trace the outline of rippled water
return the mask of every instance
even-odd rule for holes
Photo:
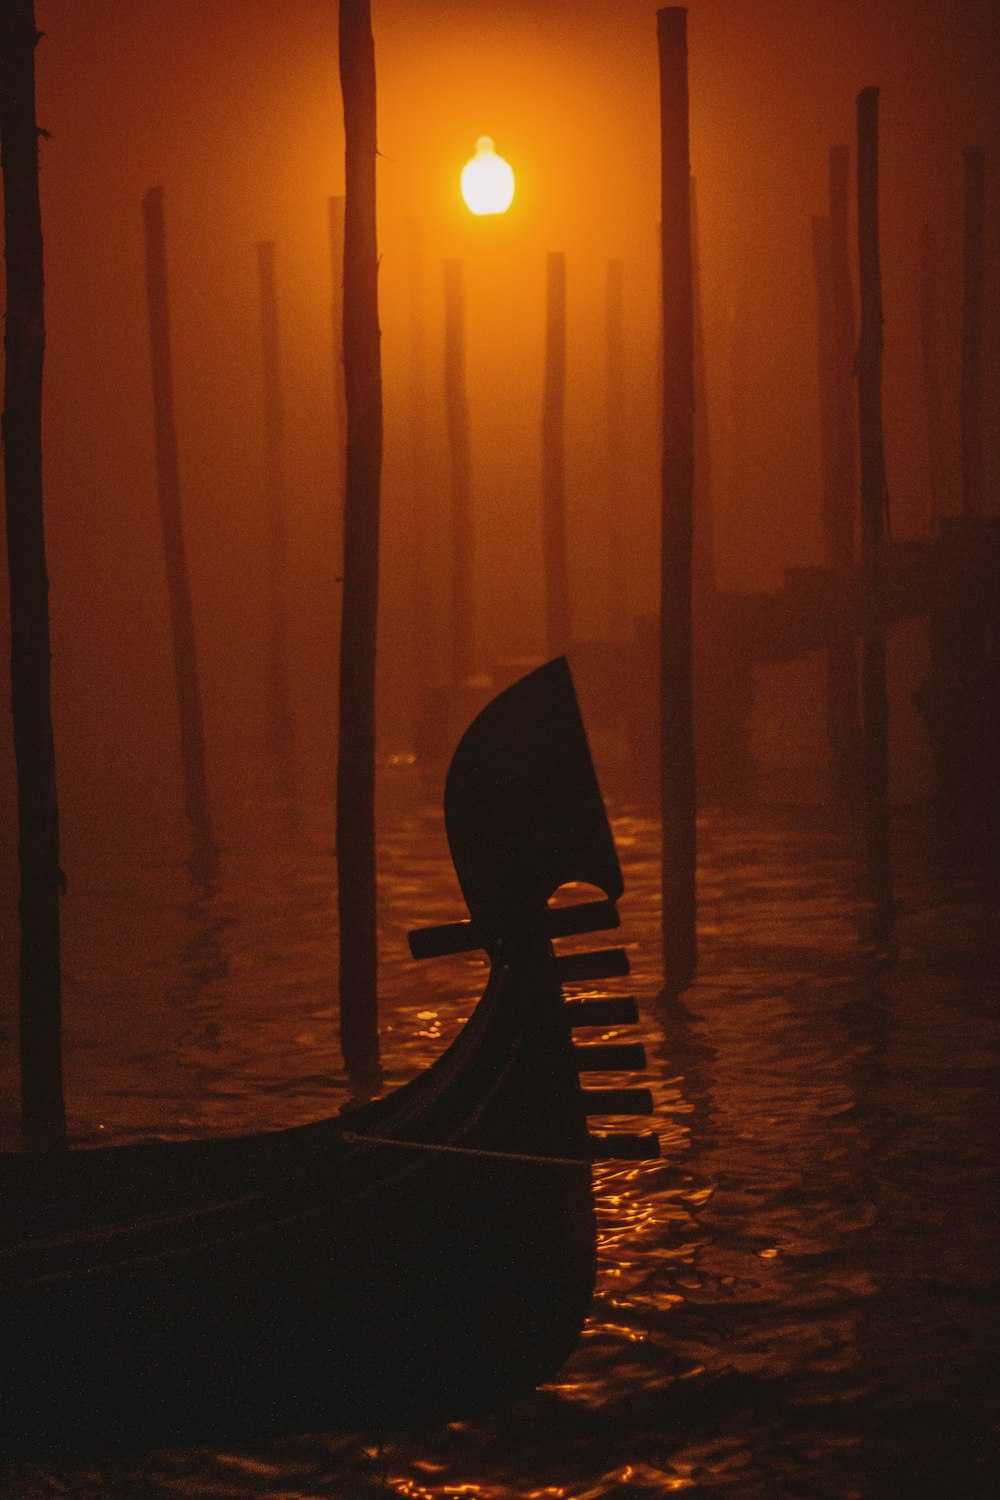
[[[1000,1037],[997,910],[985,874],[934,865],[917,819],[897,828],[898,959],[882,969],[866,955],[855,838],[846,830],[773,811],[705,819],[701,829],[701,976],[680,1004],[657,1000],[656,829],[626,810],[613,819],[628,888],[620,910],[634,975],[605,987],[638,993],[663,1146],[662,1161],[596,1169],[602,1252],[597,1297],[580,1346],[557,1382],[491,1419],[395,1435],[301,1436],[253,1449],[152,1453],[102,1466],[0,1468],[0,1494],[7,1497],[372,1496],[635,1500],[673,1493],[781,1500],[933,1496],[941,1500],[982,1500],[997,1493],[998,1242],[997,1067]],[[225,854],[214,887],[193,887],[182,859],[130,869],[113,890],[95,881],[75,895],[66,933],[67,1080],[73,1131],[80,1142],[237,1131],[314,1119],[346,1098],[331,997],[336,925],[330,809],[258,805]],[[453,1036],[480,988],[485,970],[475,958],[414,965],[404,948],[407,927],[461,914],[440,820],[412,771],[391,774],[381,862],[384,1041],[389,1084],[414,1074]]]

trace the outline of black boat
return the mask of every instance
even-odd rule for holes
[[[597,1156],[656,1154],[655,1136],[591,1135],[588,1115],[649,1113],[646,1089],[581,1089],[580,1072],[642,1066],[637,1045],[574,1047],[573,1026],[616,1025],[636,1018],[630,999],[566,1000],[563,981],[628,972],[623,950],[555,956],[552,938],[616,926],[621,874],[566,663],[559,659],[521,680],[486,708],[462,739],[446,779],[445,810],[450,847],[471,920],[410,934],[416,957],[483,947],[491,960],[486,991],[454,1043],[419,1077],[384,1098],[302,1128],[243,1138],[0,1157],[0,1452],[8,1456],[256,1437],[281,1430],[382,1428],[467,1415],[523,1393],[554,1374],[574,1347],[590,1303],[596,1263],[590,1162]],[[550,905],[558,888],[576,881],[597,889],[601,899]]]

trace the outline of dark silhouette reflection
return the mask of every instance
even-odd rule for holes
[[[178,1004],[196,1005],[208,987],[225,979],[229,973],[230,957],[224,942],[226,932],[233,926],[231,918],[219,913],[216,908],[220,892],[220,849],[213,845],[209,852],[193,846],[186,863],[191,893],[184,907],[184,917],[188,927],[188,935],[180,950],[180,971],[171,987],[171,999]]]
[[[190,847],[185,863],[196,906],[201,897],[209,898],[216,893],[218,886],[221,849],[214,839],[208,840],[202,839],[196,830],[191,830]]]
[[[656,1020],[662,1035],[662,1043],[657,1049],[657,1056],[670,1071],[680,1076],[682,1095],[688,1112],[686,1121],[693,1151],[706,1142],[710,1131],[712,1115],[712,1066],[717,1057],[717,1052],[708,1039],[706,1028],[697,1021],[683,998],[662,990],[657,999]]]
[[[191,1084],[192,1119],[200,1119],[210,1092],[218,1061],[224,1050],[224,1032],[218,1000],[230,972],[231,956],[228,938],[234,921],[220,909],[220,861],[223,851],[214,845],[209,858],[194,842],[186,862],[188,892],[182,910],[186,934],[178,952],[176,965],[171,968],[166,1001],[186,1018],[176,1040],[177,1059],[185,1071],[196,1075],[197,1081]]]

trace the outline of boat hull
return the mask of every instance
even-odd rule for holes
[[[586,1126],[557,980],[540,981],[537,958],[530,971],[498,968],[452,1059],[446,1054],[413,1093],[319,1127],[240,1143],[231,1150],[229,1190],[219,1195],[226,1161],[199,1146],[150,1152],[188,1181],[186,1211],[114,1220],[7,1252],[8,1272],[0,1303],[4,1445],[19,1454],[256,1436],[290,1428],[373,1428],[468,1414],[528,1389],[554,1374],[574,1346],[591,1300],[594,1271],[594,1230]],[[206,1158],[205,1194],[191,1193],[199,1152]]]
[[[556,1373],[576,1342],[594,1290],[595,1236],[587,1113],[637,1110],[642,1090],[580,1090],[581,1067],[608,1067],[607,1048],[573,1049],[571,1008],[564,1001],[560,977],[622,972],[623,951],[593,956],[597,968],[554,954],[551,939],[616,926],[621,875],[566,662],[560,659],[510,687],[469,727],[453,759],[445,790],[446,827],[470,921],[432,930],[439,952],[482,946],[492,965],[484,995],[451,1047],[417,1079],[362,1109],[295,1130],[243,1138],[0,1159],[0,1447],[8,1456],[250,1438],[288,1430],[396,1427],[418,1421],[465,1416],[528,1390]],[[607,899],[557,919],[548,902],[569,881],[594,886]]]

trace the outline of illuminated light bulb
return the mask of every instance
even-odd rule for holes
[[[501,214],[507,211],[513,199],[515,187],[514,174],[510,164],[495,153],[493,139],[483,135],[476,143],[476,154],[463,168],[460,181],[463,199],[471,212],[479,216]]]

